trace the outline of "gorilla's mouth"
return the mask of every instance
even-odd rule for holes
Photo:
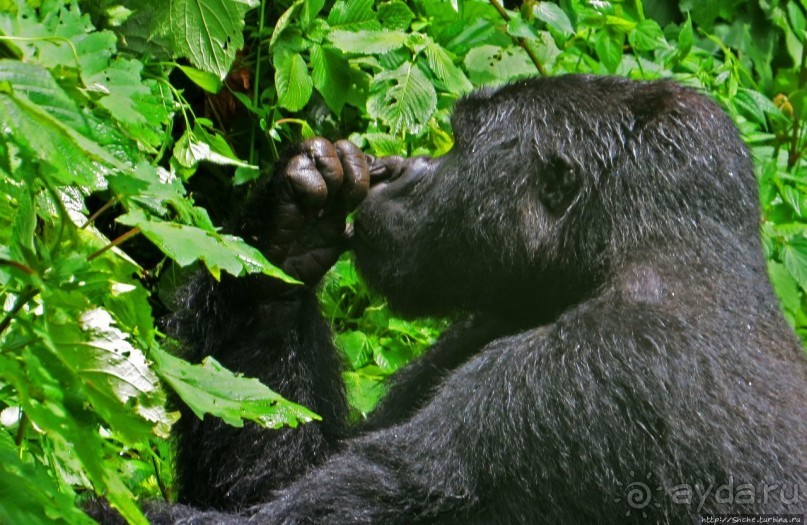
[[[370,183],[371,187],[383,182],[389,182],[401,176],[404,170],[405,159],[399,156],[376,157],[371,155],[366,155],[369,168],[370,178]]]
[[[399,156],[377,157],[367,155],[370,175],[370,191],[367,197],[369,198],[388,188],[390,189],[384,192],[387,199],[407,194],[414,184],[431,172],[434,165],[434,159],[427,157],[421,157],[403,158]]]

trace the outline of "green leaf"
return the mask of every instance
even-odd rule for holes
[[[801,308],[801,294],[798,284],[784,265],[773,261],[768,261],[768,273],[776,293],[779,298],[784,309],[792,314],[798,312]]]
[[[330,27],[354,31],[362,29],[378,29],[380,25],[377,20],[376,16],[372,9],[373,4],[373,0],[338,0],[333,6],[327,18],[327,22]]]
[[[694,44],[694,34],[691,17],[687,13],[687,19],[682,26],[678,36],[678,50],[677,54],[680,59],[686,57],[691,50]]]
[[[251,166],[246,167],[238,167],[235,171],[232,181],[233,186],[241,185],[254,180],[258,179],[261,175],[260,171],[257,167]]]
[[[0,493],[7,497],[0,497],[0,523],[38,525],[65,524],[76,524],[91,525],[95,522],[74,506],[74,496],[62,493],[49,475],[48,468],[40,463],[31,461],[24,463],[20,458],[20,452],[8,432],[0,428]]]
[[[42,324],[32,326],[36,330],[37,343],[23,349],[18,359],[11,361],[0,355],[0,370],[4,371],[6,376],[15,375],[15,386],[23,389],[23,409],[29,417],[32,423],[62,448],[70,451],[71,455],[84,469],[97,491],[104,493],[111,504],[121,512],[131,524],[147,525],[147,521],[134,503],[134,497],[125,485],[113,465],[101,456],[105,445],[99,435],[94,408],[82,401],[83,387],[74,370],[66,367],[70,364],[51,341],[49,333]],[[28,384],[37,385],[37,399],[31,399]],[[117,405],[122,415],[127,412]],[[23,364],[25,368],[25,376],[21,376]],[[62,312],[65,321],[70,319]]]
[[[344,372],[343,376],[347,389],[349,404],[356,409],[363,415],[370,413],[375,407],[385,392],[383,383],[384,375],[380,375],[374,376],[363,373],[355,372]]]
[[[9,80],[18,92],[23,92],[33,102],[51,112],[50,108],[62,110],[55,117],[83,135],[104,144],[116,144],[119,156],[138,156],[138,145],[121,145],[127,142],[124,134],[136,139],[143,149],[154,152],[164,138],[164,129],[175,107],[170,92],[154,80],[141,80],[140,73],[143,64],[135,60],[111,59],[115,51],[116,36],[108,31],[94,32],[87,16],[82,16],[76,7],[72,5],[63,9],[49,8],[34,12],[24,8],[15,22],[5,27],[9,22],[0,15],[0,31],[9,30],[31,39],[24,47],[26,55],[30,54],[30,64],[20,63],[16,66],[4,66],[7,74],[14,73],[18,78]],[[100,120],[87,110],[77,115],[74,109],[65,107],[65,94],[71,98],[69,104],[75,106],[77,101],[85,108],[91,106],[83,95],[92,95],[98,107],[107,109],[111,117]],[[52,87],[42,84],[50,74],[59,79],[58,89],[67,92],[57,95]],[[34,63],[48,67],[52,73],[36,73]],[[43,38],[52,34],[58,35],[58,40]],[[22,76],[35,83],[28,85]],[[123,134],[116,132],[115,125],[122,130]]]
[[[600,31],[595,38],[595,50],[600,60],[610,73],[615,73],[622,59],[623,53],[622,43],[623,37],[620,35],[612,35],[607,31]]]
[[[304,28],[308,28],[314,21],[319,13],[323,8],[325,4],[325,0],[303,0],[303,8],[301,16],[301,22]]]
[[[608,29],[616,33],[624,36],[624,35],[629,33],[636,27],[637,23],[632,20],[627,19],[621,16],[606,15],[605,20],[605,24]]]
[[[275,83],[278,94],[278,102],[284,108],[294,112],[302,109],[311,97],[313,86],[313,81],[308,71],[308,67],[305,61],[299,53],[287,54],[280,53],[282,59],[276,64],[275,77]]]
[[[151,370],[144,354],[129,341],[130,336],[119,329],[110,314],[104,308],[95,308],[83,312],[78,321],[85,334],[85,340],[74,339],[78,334],[68,327],[61,331],[51,330],[54,335],[65,333],[68,337],[63,341],[54,338],[54,342],[62,354],[85,380],[87,387],[88,399],[110,424],[114,428],[135,443],[140,436],[136,433],[139,422],[135,422],[128,411],[121,412],[119,407],[127,405],[139,416],[152,425],[155,433],[161,437],[168,437],[170,428],[179,416],[168,414],[164,408],[165,398],[156,375]]]
[[[804,33],[807,28],[807,20],[804,15],[803,8],[801,8],[794,2],[788,2],[786,5],[786,9],[788,14],[788,18],[793,29],[793,33],[800,41],[804,42]]]
[[[359,368],[368,364],[373,353],[366,334],[360,331],[352,331],[339,334],[336,339],[336,343],[339,349],[344,353],[347,358],[348,362],[353,369]]]
[[[507,24],[507,33],[511,36],[517,38],[524,38],[530,40],[534,40],[538,38],[538,34],[534,28],[519,17],[512,17]]]
[[[297,0],[288,7],[278,19],[274,26],[272,34],[269,43],[269,48],[273,49],[278,42],[281,36],[286,29],[290,27],[294,16],[296,12],[301,5],[302,0]]]
[[[367,133],[363,135],[369,144],[373,154],[380,156],[401,155],[405,150],[405,144],[400,138],[384,133]]]
[[[473,49],[465,56],[465,65],[471,80],[475,85],[494,84],[509,81],[521,77],[535,75],[535,67],[527,54],[522,48],[514,46],[503,48],[497,46],[485,45]]]
[[[22,56],[26,62],[36,63],[54,71],[66,68],[77,70],[83,75],[92,75],[106,67],[109,59],[115,50],[116,36],[110,31],[95,31],[87,15],[82,15],[77,5],[73,4],[67,5],[52,3],[41,8],[34,2],[18,1],[19,10],[14,17],[0,11],[0,33],[11,36],[30,39],[19,43]],[[58,39],[52,40],[53,35]]]
[[[421,70],[410,62],[406,62],[397,69],[390,71],[383,71],[375,76],[374,80],[383,86],[389,86],[388,82],[392,82],[391,86],[383,88],[381,92],[374,95],[368,100],[368,111],[372,117],[381,119],[392,129],[393,133],[399,133],[405,130],[413,134],[418,133],[433,114],[436,109],[437,99],[434,87]]]
[[[151,354],[157,365],[157,372],[172,388],[200,420],[206,413],[218,417],[228,424],[237,427],[243,426],[244,420],[252,421],[266,428],[279,428],[284,425],[296,427],[300,422],[304,423],[322,419],[306,408],[286,400],[256,379],[239,376],[232,373],[211,357],[205,358],[201,365],[193,365],[156,348]]]
[[[378,6],[378,19],[383,27],[387,29],[396,29],[405,30],[408,28],[415,16],[409,7],[403,2],[399,0],[392,1],[383,3]]]
[[[451,58],[445,50],[440,45],[429,39],[424,49],[428,61],[429,67],[436,77],[444,82],[448,90],[455,94],[460,95],[464,94],[471,90],[473,87],[461,69],[454,64]]]
[[[736,96],[734,99],[734,103],[743,110],[746,115],[762,126],[767,124],[766,114],[780,114],[781,110],[769,99],[763,94],[755,90],[744,88],[739,88]]]
[[[164,137],[164,128],[174,110],[170,96],[160,94],[160,88],[155,81],[141,81],[142,64],[138,61],[119,58],[110,62],[108,67],[93,75],[86,75],[87,91],[102,94],[97,103],[109,111],[110,116],[126,130],[127,134],[139,140],[141,144],[149,144],[156,147],[162,144]]]
[[[248,244],[238,237],[206,231],[196,227],[149,219],[139,211],[132,211],[118,218],[118,222],[131,226],[139,227],[144,235],[167,255],[181,266],[187,266],[198,260],[202,261],[214,277],[219,278],[222,270],[235,276],[259,272],[289,282],[298,282],[267,261],[260,251]]]
[[[656,49],[665,48],[667,45],[664,35],[660,27],[656,21],[649,19],[645,19],[638,23],[634,29],[629,34],[629,41],[632,47],[638,51],[651,51]]]
[[[327,105],[334,113],[339,114],[344,106],[350,85],[349,64],[338,51],[315,45],[310,49],[310,58],[312,69],[312,77],[314,86],[323,97]]]
[[[76,131],[86,136],[90,135],[87,119],[76,103],[62,88],[55,80],[48,70],[38,65],[7,59],[0,59],[0,82],[6,82],[11,86],[11,93],[23,96],[49,114]]]
[[[191,222],[194,214],[192,203],[185,198],[185,191],[178,179],[164,169],[156,167],[144,161],[139,164],[133,171],[115,173],[108,178],[110,188],[125,206],[129,210],[132,206],[145,208],[149,213],[161,215],[175,214],[181,218],[183,222]]]
[[[103,179],[110,171],[111,167],[124,168],[122,164],[98,144],[75,131],[41,108],[21,97],[0,93],[0,122],[4,123],[13,140],[47,165],[49,172],[63,184],[77,184],[90,188],[98,188],[104,185]]]
[[[551,28],[565,35],[569,35],[574,33],[574,29],[570,20],[564,11],[555,3],[547,1],[542,1],[533,6],[533,13],[535,17],[544,22]]]
[[[366,30],[354,32],[340,30],[334,30],[329,35],[329,40],[339,49],[346,53],[365,54],[377,54],[386,53],[393,50],[401,48],[408,39],[408,34],[402,31],[378,31]]]
[[[202,161],[210,162],[221,165],[226,165],[242,167],[250,167],[248,163],[235,158],[231,151],[227,151],[226,154],[211,147],[210,140],[206,141],[200,140],[198,134],[194,132],[186,131],[175,144],[174,149],[174,156],[181,166],[192,168]],[[217,135],[210,137],[205,137],[216,139]]]
[[[171,0],[168,24],[168,32],[173,38],[173,42],[178,55],[188,58],[197,68],[217,75],[219,79],[224,79],[230,69],[237,51],[243,47],[244,16],[247,11],[259,5],[259,0]]]
[[[807,239],[803,238],[796,238],[791,240],[783,249],[783,261],[785,266],[790,274],[798,283],[802,290],[807,291]]]
[[[134,12],[122,5],[116,5],[105,9],[104,14],[106,15],[107,23],[113,27],[117,27],[123,24]]]
[[[220,78],[216,75],[212,73],[187,66],[180,65],[179,68],[186,76],[198,86],[210,93],[217,94],[223,84]]]
[[[35,257],[34,252],[35,231],[37,218],[36,215],[36,207],[34,203],[35,192],[33,187],[32,181],[28,181],[16,194],[17,207],[11,230],[11,235],[10,256],[15,260],[23,262],[28,262],[30,257]]]

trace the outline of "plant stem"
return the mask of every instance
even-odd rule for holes
[[[794,114],[791,142],[788,154],[788,170],[792,169],[798,162],[801,156],[801,152],[799,146],[799,137],[801,129],[801,121],[799,111]],[[807,82],[807,41],[803,46],[798,85],[800,90],[804,87]]]
[[[252,99],[253,108],[257,108],[259,100],[260,92],[261,54],[262,56],[262,37],[264,28],[265,16],[265,0],[261,0],[260,7],[260,14],[258,32],[258,44],[256,54],[256,59],[255,72],[253,78],[253,101]],[[255,147],[256,135],[256,127],[254,123],[251,128],[250,145],[250,164],[256,165],[256,151]]]
[[[37,289],[29,287],[20,295],[18,297],[13,307],[0,322],[0,333],[6,330],[15,316],[24,306],[30,300],[37,295],[38,291]]]
[[[121,244],[142,231],[139,227],[136,227],[121,235],[112,241],[107,245],[88,256],[86,260],[90,261],[96,258],[110,249]]]
[[[109,200],[100,208],[89,217],[85,223],[81,225],[80,229],[84,229],[94,222],[99,216],[113,206],[117,202],[117,198],[118,197],[114,196]]]
[[[16,261],[5,259],[0,258],[0,266],[10,266],[22,271],[28,275],[33,275],[37,273],[35,270],[26,265]]]
[[[518,38],[510,36],[527,54],[537,69],[541,76],[546,77],[547,74],[543,66],[531,48],[528,44],[526,39],[522,37]],[[506,22],[509,22],[510,18],[506,11],[498,0],[489,0],[489,2],[499,13]]]
[[[645,16],[643,8],[643,0],[635,0],[635,6],[639,20],[639,21],[643,21],[645,20]]]
[[[26,414],[20,407],[21,415],[18,420],[18,427],[17,432],[15,436],[15,444],[18,448],[21,445],[25,434],[25,430],[27,426],[28,419]]]

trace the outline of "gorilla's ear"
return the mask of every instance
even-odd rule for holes
[[[537,189],[538,198],[551,215],[561,216],[574,200],[580,189],[580,175],[572,162],[560,155],[555,154],[551,157],[545,169],[538,178]]]

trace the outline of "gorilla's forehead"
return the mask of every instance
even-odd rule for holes
[[[471,144],[518,140],[529,146],[542,143],[562,147],[582,142],[599,156],[606,157],[625,144],[630,136],[636,136],[650,122],[665,118],[664,133],[672,140],[688,136],[694,130],[704,133],[730,128],[728,119],[706,96],[669,80],[638,81],[609,76],[581,75],[566,75],[556,77],[523,79],[499,87],[483,88],[459,99],[451,118],[457,143]]]
[[[528,148],[540,143],[551,143],[558,147],[579,141],[581,137],[592,137],[585,143],[596,149],[611,149],[614,141],[620,141],[632,118],[631,99],[635,90],[645,84],[620,78],[588,75],[567,75],[557,77],[524,79],[501,86],[483,88],[463,97],[456,105],[451,119],[456,141],[461,144],[493,144],[518,140]]]
[[[585,127],[586,121],[602,120],[606,115],[611,122],[619,121],[627,112],[627,99],[640,83],[621,78],[586,75],[566,75],[557,77],[524,79],[497,87],[481,88],[457,101],[452,118],[453,129],[460,139],[467,135],[474,136],[490,128],[516,132],[525,129],[535,129],[536,124],[548,125],[562,123],[572,114],[577,125]]]

